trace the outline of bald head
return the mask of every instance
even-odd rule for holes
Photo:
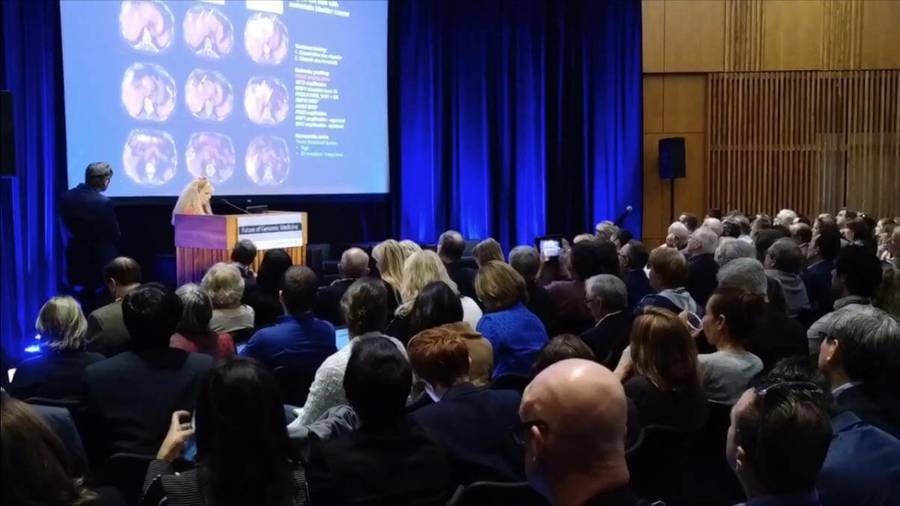
[[[356,279],[367,275],[369,271],[369,256],[364,250],[355,247],[344,251],[341,257],[339,268],[343,277],[348,278]]]
[[[462,235],[458,231],[452,230],[448,230],[440,235],[438,242],[437,252],[445,262],[451,262],[460,260],[464,254],[465,248],[465,241]]]

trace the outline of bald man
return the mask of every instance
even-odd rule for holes
[[[331,285],[319,289],[314,310],[316,317],[330,322],[336,326],[345,326],[346,322],[341,310],[340,301],[346,291],[354,281],[369,274],[369,256],[363,249],[352,247],[343,252],[338,268],[340,278],[331,283]]]
[[[626,421],[627,416],[626,397],[621,383],[610,370],[594,362],[580,359],[570,359],[556,363],[538,374],[525,390],[520,408],[520,416],[526,448],[525,468],[531,485],[555,506],[635,506],[650,504],[637,498],[628,490],[629,474],[625,459]]]

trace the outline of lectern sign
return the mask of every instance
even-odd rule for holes
[[[251,240],[259,250],[298,247],[303,245],[302,223],[300,214],[277,214],[254,215],[238,216],[237,221],[238,240]]]

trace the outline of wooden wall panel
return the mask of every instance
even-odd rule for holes
[[[861,67],[865,69],[895,69],[900,68],[900,26],[900,1],[894,0],[868,0],[862,4],[862,16]]]
[[[665,30],[664,19],[666,2],[662,0],[642,0],[642,49],[643,69],[645,73],[664,71],[664,42]]]
[[[762,34],[763,34],[761,66],[747,70],[817,70],[822,68],[822,56],[823,0],[772,0],[764,2]]]
[[[643,214],[643,227],[642,236],[645,243],[650,247],[657,245],[664,241],[666,229],[669,223],[670,208],[669,201],[670,190],[667,182],[660,180],[658,166],[658,141],[669,135],[661,134],[645,134],[643,138],[643,173],[644,191]]]
[[[665,72],[712,72],[724,70],[724,34],[725,4],[724,0],[669,0],[665,2],[664,67]]]
[[[765,6],[762,0],[746,0],[741,2],[728,1],[725,5],[725,24],[724,29],[725,59],[724,70],[728,71],[749,70],[759,70],[762,65],[762,52],[764,8]]]
[[[644,133],[659,133],[663,132],[663,75],[645,75],[643,78],[643,129]]]
[[[855,0],[829,0],[823,4],[823,66],[823,70],[859,69],[861,61],[861,48],[863,25],[863,2]]]
[[[664,76],[663,89],[663,132],[672,133],[703,132],[705,128],[706,116],[705,112],[706,92],[706,74],[672,75],[668,74]]]

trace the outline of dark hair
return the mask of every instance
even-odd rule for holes
[[[773,265],[776,270],[790,273],[799,274],[803,266],[803,257],[802,250],[794,239],[785,237],[777,240],[769,248],[767,253],[773,260]]]
[[[382,332],[387,324],[387,290],[384,283],[379,279],[365,277],[357,279],[347,289],[341,298],[341,308],[348,325],[351,336],[357,336],[369,332]]]
[[[708,302],[713,317],[724,316],[729,335],[737,343],[744,344],[750,337],[765,312],[765,301],[763,297],[738,288],[730,287],[719,287],[712,295]]]
[[[721,220],[723,216],[723,211],[719,208],[710,208],[707,214],[708,217],[715,218]]]
[[[757,251],[757,259],[764,263],[766,254],[769,248],[779,239],[786,237],[783,231],[779,229],[770,228],[758,229],[754,234],[753,238]]]
[[[462,258],[465,251],[466,243],[460,233],[452,230],[449,230],[441,234],[439,240],[437,253],[442,256],[452,261],[456,261]]]
[[[195,413],[197,460],[208,503],[219,505],[259,504],[264,505],[291,505],[293,497],[300,493],[293,480],[283,403],[278,383],[271,373],[252,359],[232,358],[213,368],[201,383]]]
[[[257,256],[257,249],[254,243],[249,240],[245,239],[240,241],[235,245],[230,257],[232,261],[247,266],[251,265]]]
[[[697,216],[691,213],[681,213],[678,221],[682,222],[692,233],[698,226],[699,222]],[[679,219],[684,216],[684,219]]]
[[[464,338],[452,329],[446,327],[432,328],[416,334],[409,342],[408,349],[410,363],[418,377],[432,384],[447,387],[451,387],[461,379],[467,378],[470,370],[470,357]]]
[[[285,273],[292,265],[292,259],[283,249],[273,249],[266,251],[261,262],[257,277],[257,285],[263,293],[272,297],[277,297]]]
[[[626,244],[632,240],[634,236],[632,232],[624,228],[621,228],[616,232],[615,237],[616,241],[618,242],[620,246]]]
[[[810,219],[807,215],[803,214],[798,214],[797,218],[795,222],[796,223],[800,223],[805,224],[811,227],[812,223]]]
[[[853,231],[854,237],[854,241],[861,241],[865,247],[875,253],[875,245],[876,247],[872,230],[864,219],[860,218],[855,218],[853,219],[849,219],[843,226],[848,229]]]
[[[726,218],[723,222],[723,230],[722,237],[730,237],[737,238],[741,236],[742,230],[740,224],[736,221],[730,218]]]
[[[612,242],[590,241],[582,241],[572,246],[570,259],[573,273],[578,279],[585,280],[597,274],[619,274],[618,252]]]
[[[545,344],[536,357],[531,369],[532,376],[535,376],[548,367],[563,360],[574,358],[580,358],[593,361],[596,357],[588,345],[578,336],[571,334],[562,334],[553,338]]]
[[[55,505],[78,506],[94,503],[95,495],[84,487],[84,479],[76,476],[76,470],[61,441],[29,405],[9,396],[4,392],[0,399],[0,461],[2,465],[2,490],[0,499],[4,505]]]
[[[766,376],[760,379],[763,381],[800,382],[809,382],[818,385],[822,392],[823,403],[830,406],[831,398],[827,380],[823,374],[818,368],[813,359],[806,355],[796,355],[780,359]]]
[[[133,348],[137,350],[167,348],[171,336],[175,331],[179,323],[182,312],[182,306],[179,297],[158,283],[150,283],[141,286],[126,295],[122,302],[123,321],[130,336]]]
[[[314,304],[317,293],[318,283],[318,278],[314,272],[309,268],[305,266],[292,266],[287,269],[284,274],[281,290],[281,296],[287,313],[296,317],[306,312],[310,311]]]
[[[823,259],[832,260],[836,258],[841,248],[841,235],[839,229],[833,222],[821,224],[818,229],[818,233],[815,239],[815,245],[819,253]]]
[[[777,378],[772,378],[758,386],[752,401],[742,410],[734,415],[734,442],[743,449],[749,466],[765,494],[784,495],[808,491],[814,487],[828,450],[833,435],[827,406],[823,403],[821,390],[813,384],[806,383],[784,382]]]
[[[434,281],[425,286],[416,297],[410,314],[409,325],[410,335],[414,335],[424,330],[450,323],[460,322],[463,318],[463,310],[460,298],[444,281]]]
[[[383,336],[369,336],[357,340],[352,349],[347,365],[343,381],[343,385],[347,400],[356,413],[363,425],[373,425],[380,426],[389,425],[404,417],[407,398],[410,392],[412,381],[411,367],[407,359],[392,341]]]
[[[882,279],[882,270],[880,262],[875,255],[863,246],[850,245],[841,249],[835,263],[835,271],[838,276],[844,276],[844,284],[851,295],[874,298],[876,294]]]
[[[141,267],[134,259],[127,257],[117,257],[106,264],[103,270],[103,277],[104,281],[111,279],[115,280],[118,285],[128,285],[141,283],[142,277]]]
[[[649,254],[647,249],[642,242],[635,240],[631,240],[626,244],[630,247],[627,256],[627,267],[630,269],[643,269],[646,265],[649,259]]]
[[[798,223],[792,226],[791,235],[796,241],[801,244],[805,244],[810,242],[812,238],[812,229],[806,224],[802,224]]]

